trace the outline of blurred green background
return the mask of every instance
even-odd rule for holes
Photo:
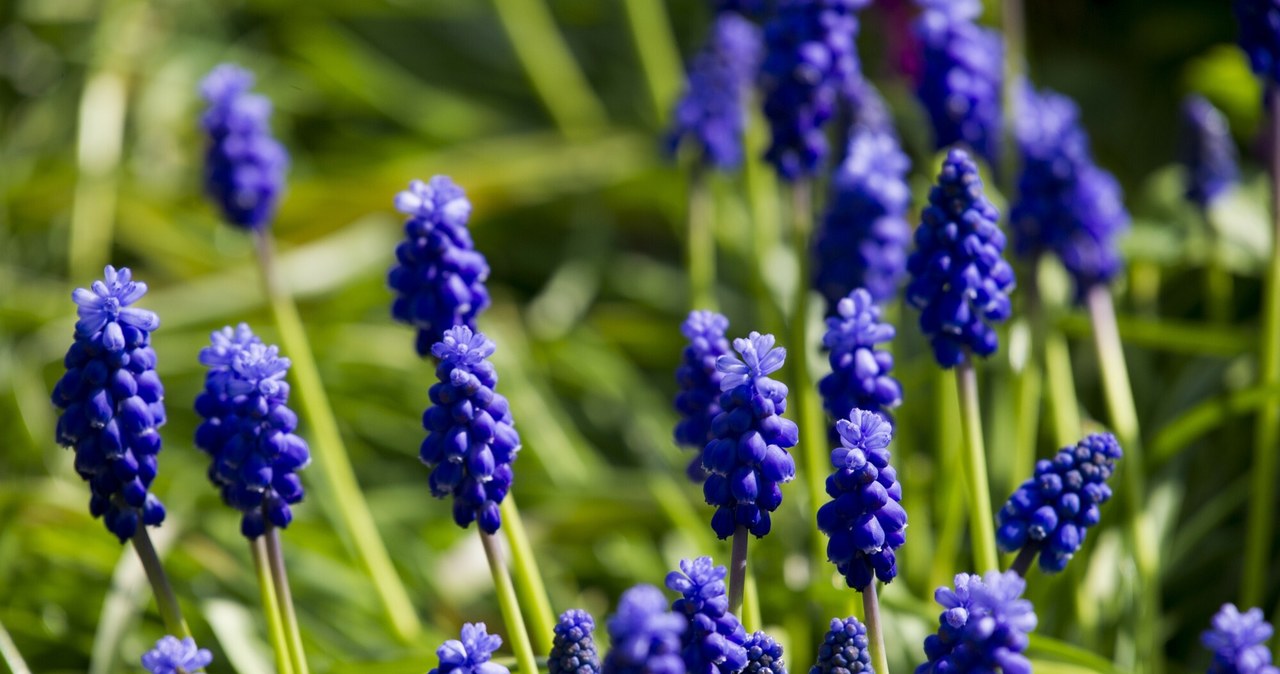
[[[392,638],[370,581],[324,513],[326,490],[314,466],[304,476],[309,492],[284,540],[307,649],[316,672],[422,672],[435,665],[434,648],[464,621],[483,620],[503,634],[480,547],[429,494],[417,453],[432,367],[414,357],[411,331],[390,321],[384,279],[400,229],[391,198],[412,179],[447,172],[469,191],[477,246],[489,257],[495,305],[479,322],[499,345],[497,364],[525,444],[515,486],[557,612],[581,605],[603,620],[621,591],[639,580],[657,584],[680,557],[707,553],[726,563],[729,546],[713,540],[699,490],[683,481],[684,455],[673,446],[671,401],[688,293],[682,266],[686,173],[663,158],[658,141],[688,58],[701,42],[710,15],[704,0],[245,0],[0,0],[0,620],[34,672],[137,671],[137,658],[163,632],[135,557],[87,515],[88,492],[53,439],[55,413],[48,400],[75,320],[69,292],[94,280],[107,262],[129,266],[153,288],[143,304],[163,319],[154,342],[170,411],[156,491],[171,511],[157,538],[198,641],[216,652],[212,672],[267,672],[270,663],[247,546],[204,476],[206,458],[192,447],[193,401],[204,376],[194,357],[211,330],[244,319],[270,341],[276,334],[260,295],[248,237],[221,224],[201,196],[197,82],[213,65],[228,60],[252,69],[277,107],[272,125],[293,156],[289,186],[276,225],[286,278],[299,302],[362,487],[427,630],[407,645]],[[1149,514],[1159,526],[1164,564],[1162,630],[1174,671],[1202,671],[1209,661],[1195,641],[1220,603],[1236,599],[1251,433],[1248,417],[1261,269],[1269,245],[1265,185],[1253,155],[1260,91],[1234,47],[1235,23],[1221,0],[1056,0],[1027,3],[1028,64],[1035,80],[1078,98],[1101,164],[1118,173],[1136,219],[1119,304],[1150,460]],[[898,672],[922,662],[921,640],[937,625],[931,590],[969,566],[959,509],[956,469],[937,460],[959,441],[950,382],[939,376],[913,327],[915,312],[892,309],[903,325],[896,348],[906,395],[895,452],[912,521],[897,580],[885,592],[890,660]],[[1041,672],[1124,671],[1133,663],[1119,599],[1133,572],[1114,503],[1097,534],[1065,575],[1030,577],[1042,624],[1032,653]],[[1183,203],[1173,159],[1178,101],[1190,91],[1204,92],[1227,113],[1246,159],[1245,186],[1225,203],[1217,253],[1237,280],[1228,322],[1213,324],[1200,284],[1209,249],[1200,216]],[[800,481],[790,486],[773,534],[752,548],[766,625],[788,643],[791,671],[804,672],[828,617],[847,614],[857,599],[811,564],[811,509]],[[757,161],[749,199],[739,178],[715,180],[721,301],[736,334],[777,327],[778,312],[749,299],[753,265],[764,264],[772,297],[789,298],[795,261],[783,250],[773,181]],[[869,9],[860,41],[865,70],[886,92],[913,160],[917,207],[933,170],[927,130],[901,69],[911,54],[892,18],[910,10],[896,0]],[[1014,414],[1008,348],[983,369],[994,499],[1003,499],[1021,477],[1009,469]],[[1086,318],[1072,313],[1061,320],[1071,342],[1082,413],[1105,419]],[[773,233],[779,245],[758,262],[749,252],[752,227]],[[1037,453],[1054,449],[1045,431]]]

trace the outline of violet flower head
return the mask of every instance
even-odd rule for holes
[[[612,646],[603,663],[601,674],[686,674],[685,664],[681,656],[683,634],[687,628],[687,621],[682,615],[668,611],[666,599],[658,588],[651,585],[637,585],[622,595],[615,614],[608,619],[607,626]]]
[[[1202,209],[1206,209],[1238,182],[1237,151],[1225,116],[1207,100],[1199,96],[1190,96],[1184,100],[1181,110],[1182,120],[1179,148],[1179,160],[1186,172],[1186,183],[1185,194],[1187,199]]]
[[[509,668],[491,661],[492,654],[502,645],[501,636],[488,634],[485,623],[465,623],[461,630],[460,639],[445,641],[436,651],[439,661],[439,667],[431,669],[429,674],[510,674]]]
[[[397,261],[388,274],[388,283],[396,296],[392,305],[392,317],[417,329],[416,348],[420,356],[427,356],[446,331],[458,324],[474,329],[476,318],[490,305],[490,296],[485,284],[490,271],[485,257],[475,249],[467,224],[471,211],[471,205],[462,189],[446,176],[434,176],[429,182],[412,181],[408,189],[396,195],[395,208],[409,217],[404,224],[405,239],[398,244],[395,252]]]
[[[946,369],[967,361],[970,352],[983,357],[991,356],[998,349],[998,338],[991,324],[1007,320],[1012,313],[1008,294],[1016,285],[1012,268],[1002,257],[1006,239],[997,224],[999,214],[983,192],[983,185],[975,164],[963,150],[953,149],[948,154],[915,233],[916,251],[907,259],[911,280],[906,290],[906,302],[921,310],[920,327],[930,339],[936,361]]]
[[[214,660],[209,650],[198,648],[193,638],[187,637],[181,640],[173,636],[165,636],[156,642],[154,648],[143,655],[141,659],[142,666],[151,674],[191,674],[209,665]]]
[[[784,654],[782,646],[775,640],[763,631],[758,631],[749,635],[744,646],[747,653],[747,664],[742,670],[742,674],[788,674],[783,658]]]
[[[1025,588],[1025,580],[1012,571],[990,571],[984,576],[962,574],[956,575],[954,589],[943,587],[935,592],[936,601],[945,609],[940,616],[938,632],[926,638],[924,648],[928,661],[917,667],[916,674],[942,674],[956,672],[1001,672],[1005,674],[1032,674],[1031,663],[1023,653],[1029,642],[1029,634],[1038,623],[1031,602],[1020,597]]]
[[[1263,79],[1268,88],[1280,83],[1280,0],[1234,0],[1233,5],[1240,31],[1238,38],[1239,45],[1246,55],[1253,71],[1257,76]]]
[[[476,520],[481,530],[492,535],[501,527],[500,504],[509,491],[514,475],[512,466],[521,445],[507,400],[495,391],[497,380],[496,370],[487,359],[495,350],[495,344],[482,334],[462,325],[451,327],[430,351],[439,361],[436,371],[438,382],[428,390],[432,405],[424,413],[423,424],[428,434],[421,446],[420,459],[431,469],[430,490],[436,498],[453,497],[453,518],[464,529]]]
[[[737,674],[747,665],[748,659],[746,647],[747,633],[737,617],[728,610],[729,604],[724,580],[727,573],[726,566],[716,566],[710,557],[681,560],[680,570],[669,573],[665,580],[668,589],[680,593],[681,597],[672,603],[672,610],[686,618],[689,624],[682,638],[682,655],[688,674]]]
[[[1201,635],[1202,644],[1213,652],[1213,662],[1208,670],[1209,674],[1277,674],[1280,670],[1272,664],[1271,654],[1268,643],[1273,633],[1272,626],[1266,622],[1260,609],[1254,607],[1242,614],[1233,603],[1223,605],[1212,621],[1212,628]]]
[[[693,449],[695,454],[687,470],[690,479],[700,483],[706,479],[706,473],[702,466],[702,450],[714,437],[711,432],[713,419],[720,413],[721,380],[723,376],[716,367],[717,359],[731,353],[729,343],[725,336],[729,320],[715,311],[691,311],[681,329],[688,342],[682,354],[682,361],[675,374],[680,390],[675,399],[675,407],[681,416],[674,433],[677,444]]]
[[[746,105],[750,99],[752,82],[761,59],[761,37],[759,28],[749,20],[734,12],[723,12],[716,17],[707,43],[695,58],[690,68],[685,92],[674,110],[672,126],[667,135],[668,151],[674,154],[681,143],[687,140],[698,148],[701,162],[720,170],[736,170],[743,160],[743,137],[747,115]]]
[[[581,609],[572,609],[562,614],[554,628],[553,644],[548,661],[549,674],[597,674],[600,670],[600,663],[593,635],[596,623],[590,614]]]
[[[870,660],[869,641],[865,626],[853,616],[843,619],[833,618],[830,623],[830,628],[819,648],[815,664],[810,670],[810,674],[874,674]]]
[[[855,409],[887,413],[902,402],[902,385],[890,375],[894,365],[892,354],[875,346],[893,340],[895,328],[881,320],[881,308],[875,304],[871,294],[859,287],[837,303],[835,315],[826,319],[827,331],[823,338],[823,347],[829,351],[828,360],[833,371],[819,381],[818,388],[823,398],[826,411],[835,419],[845,419]]]
[[[74,469],[90,486],[90,512],[124,543],[138,531],[138,526],[156,526],[164,522],[165,508],[149,490],[157,472],[161,438],[158,430],[165,422],[164,389],[155,370],[156,355],[150,345],[151,332],[160,326],[156,313],[131,306],[146,294],[147,284],[133,281],[130,269],[106,266],[103,280],[93,282],[91,289],[80,288],[71,293],[79,314],[73,341],[64,358],[66,370],[53,389],[51,400],[61,411],[55,431],[58,444],[75,449]]]
[[[922,48],[923,71],[917,85],[917,95],[927,112],[934,130],[935,147],[940,149],[962,143],[994,166],[998,162],[1002,121],[1001,92],[1003,77],[1003,42],[999,32],[979,26],[975,21],[983,9],[980,0],[917,0],[923,10],[914,27]]]
[[[786,354],[785,349],[774,346],[774,337],[753,332],[745,339],[735,339],[733,345],[742,360],[730,355],[720,356],[716,368],[722,373],[720,411],[712,423],[713,440],[707,444],[703,454],[703,467],[711,473],[703,485],[706,502],[717,507],[711,525],[719,539],[728,539],[741,525],[757,537],[764,537],[771,529],[771,514],[782,502],[781,484],[791,481],[795,474],[794,458],[786,451],[798,442],[798,430],[795,423],[780,416],[786,409],[787,386],[766,376],[782,368]]]
[[[271,102],[263,96],[249,93],[255,79],[251,72],[230,64],[222,64],[213,69],[200,84],[200,92],[208,105],[199,122],[208,139],[204,171],[204,187],[208,196],[220,209],[227,223],[255,231],[267,226],[273,217],[284,185],[284,175],[288,165],[288,156],[282,145],[272,136],[270,128]]]

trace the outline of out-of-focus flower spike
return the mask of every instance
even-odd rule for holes
[[[939,150],[960,143],[971,149],[993,166],[999,161],[1002,121],[1001,92],[1003,77],[1003,42],[998,32],[982,27],[975,22],[982,9],[981,0],[917,0],[923,11],[916,23],[915,30],[923,51],[923,71],[917,85],[917,95],[928,113],[934,130],[935,145]]]
[[[141,659],[142,666],[151,674],[191,674],[211,664],[213,658],[210,650],[199,648],[193,638],[189,637],[182,639],[172,636],[165,636],[156,642],[154,648],[143,655]]]
[[[720,170],[735,170],[741,165],[743,158],[743,138],[752,83],[761,58],[761,39],[759,27],[735,12],[723,12],[714,20],[708,42],[695,58],[689,70],[685,93],[676,106],[667,139],[668,149],[673,155],[683,141],[697,146],[701,162]]]
[[[939,588],[934,596],[944,610],[940,616],[938,632],[925,638],[924,649],[928,660],[916,668],[916,674],[940,674],[962,672],[1001,672],[1005,674],[1032,674],[1030,660],[1023,654],[1029,643],[1029,633],[1036,627],[1037,619],[1031,602],[1020,597],[1025,588],[1025,580],[1013,572],[991,571],[984,575],[962,574],[956,575],[954,588]]]
[[[235,65],[223,64],[213,69],[201,83],[200,91],[208,106],[199,121],[209,140],[205,160],[204,187],[209,197],[219,208],[228,223],[250,230],[260,229],[269,225],[284,187],[284,177],[289,161],[284,147],[272,136],[270,128],[271,102],[263,96],[249,93],[254,81],[252,73]]]
[[[1201,635],[1202,644],[1213,652],[1213,662],[1208,670],[1209,674],[1279,674],[1280,670],[1273,665],[1268,643],[1273,633],[1272,626],[1266,622],[1260,609],[1252,608],[1242,614],[1234,604],[1224,604],[1212,621],[1212,627]]]
[[[1237,183],[1239,176],[1236,148],[1225,116],[1207,100],[1202,97],[1193,95],[1185,99],[1181,107],[1182,119],[1178,158],[1186,171],[1186,198],[1204,210]]]
[[[823,347],[829,351],[829,361],[832,372],[819,381],[818,388],[823,397],[826,410],[834,419],[846,419],[855,408],[886,414],[902,402],[901,384],[890,375],[895,361],[889,351],[879,350],[875,347],[894,338],[894,326],[881,321],[881,310],[867,290],[858,288],[838,302],[834,316],[827,318],[827,331],[823,338]]]
[[[462,628],[459,639],[445,641],[436,651],[439,661],[438,667],[431,669],[429,674],[510,674],[510,669],[491,660],[492,655],[503,643],[501,636],[488,634],[485,623],[465,623]]]
[[[682,362],[676,371],[676,379],[681,389],[675,400],[675,407],[682,417],[675,427],[675,440],[680,445],[692,448],[695,453],[687,471],[691,480],[700,483],[706,479],[706,472],[702,466],[702,451],[713,438],[712,423],[721,410],[720,403],[722,375],[716,367],[717,359],[731,353],[729,343],[725,336],[729,321],[722,315],[709,311],[692,311],[682,326],[682,332],[688,341],[682,355]]]
[[[661,591],[652,585],[637,585],[622,595],[615,614],[609,618],[607,625],[612,646],[602,665],[601,674],[686,674],[685,664],[680,654],[682,637],[689,624],[684,616],[668,611],[667,602]]]

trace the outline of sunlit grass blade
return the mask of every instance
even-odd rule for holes
[[[664,119],[679,92],[682,71],[679,55],[663,3],[646,0],[623,0],[629,27],[637,49],[653,107],[655,119]]]

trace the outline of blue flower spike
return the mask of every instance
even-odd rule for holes
[[[213,658],[210,650],[199,648],[193,638],[189,637],[182,639],[172,636],[165,636],[157,641],[153,649],[145,653],[141,659],[142,666],[151,674],[192,674],[211,664]]]
[[[902,403],[902,387],[891,374],[894,364],[893,354],[875,347],[894,339],[895,328],[881,320],[882,311],[867,290],[858,287],[837,304],[835,315],[826,320],[828,329],[823,338],[823,347],[829,351],[828,358],[832,372],[819,381],[818,386],[827,412],[835,419],[846,419],[854,409],[868,410],[885,414]]]
[[[767,634],[760,630],[749,635],[744,646],[747,653],[747,664],[742,670],[742,674],[787,674],[783,649],[779,643]]]
[[[1011,571],[1004,572],[990,571],[984,576],[963,573],[956,576],[954,588],[939,588],[935,593],[935,600],[945,609],[940,616],[938,632],[926,638],[924,648],[928,660],[916,668],[916,674],[945,674],[957,672],[1001,672],[1005,674],[1032,674],[1030,660],[1023,654],[1029,644],[1029,633],[1036,627],[1037,619],[1031,602],[1020,597],[1025,588],[1025,580]]]
[[[200,84],[200,93],[208,105],[199,122],[209,139],[205,160],[204,186],[208,197],[219,207],[227,223],[249,230],[259,230],[271,224],[282,191],[289,160],[284,147],[272,136],[270,128],[271,102],[263,96],[249,93],[254,81],[253,74],[235,65],[223,64],[213,69]]]
[[[725,587],[726,567],[716,566],[710,557],[681,560],[680,570],[669,573],[666,579],[668,589],[680,593],[681,597],[673,602],[671,610],[687,618],[688,626],[682,640],[682,655],[688,674],[737,674],[748,664],[748,655],[746,645],[748,636],[738,618],[729,611],[729,600]]]
[[[1180,137],[1179,159],[1186,172],[1186,183],[1185,194],[1188,200],[1206,211],[1217,199],[1228,192],[1239,180],[1236,149],[1226,117],[1204,97],[1192,95],[1186,98],[1182,105],[1182,125]]]
[[[676,379],[681,389],[675,399],[675,407],[681,417],[675,428],[675,440],[680,445],[691,448],[696,452],[687,470],[690,480],[700,483],[706,479],[702,456],[704,447],[713,439],[712,422],[721,411],[720,402],[722,373],[715,366],[719,357],[730,354],[730,346],[725,334],[729,324],[727,318],[714,311],[691,311],[681,329],[688,342],[682,354],[682,362],[676,371]]]
[[[1280,5],[1273,0],[1234,0],[1233,4],[1240,31],[1238,39],[1239,45],[1246,55],[1253,71],[1258,77],[1262,78],[1269,89],[1280,83]]]
[[[998,32],[980,26],[975,22],[982,10],[981,0],[917,0],[923,11],[914,28],[922,46],[923,72],[917,86],[917,94],[932,123],[936,148],[940,149],[959,144],[971,149],[994,167],[999,159],[1002,119],[1001,96],[1003,77],[1003,42]]]
[[[1212,620],[1212,628],[1201,635],[1202,644],[1213,652],[1213,661],[1208,670],[1208,674],[1280,674],[1280,669],[1273,665],[1268,642],[1273,634],[1273,627],[1266,622],[1260,608],[1252,608],[1242,614],[1234,604],[1224,604]]]
[[[874,674],[869,649],[869,639],[865,626],[853,616],[842,620],[837,618],[831,619],[830,628],[819,648],[815,664],[810,670],[810,674]]]
[[[461,629],[460,638],[445,641],[436,651],[439,661],[438,667],[432,669],[429,674],[510,674],[509,668],[491,661],[492,654],[503,644],[501,636],[488,634],[485,623],[465,623]]]
[[[588,612],[578,609],[572,609],[562,614],[554,628],[553,645],[548,661],[549,674],[597,674],[600,670],[600,662],[593,636],[595,625],[594,619]]]
[[[602,674],[686,674],[685,663],[681,656],[683,634],[689,625],[684,616],[668,611],[666,598],[659,589],[651,585],[638,585],[625,592],[621,598],[615,614],[609,618],[607,625],[612,646],[601,668]]]
[[[700,162],[717,169],[728,171],[737,169],[743,161],[743,139],[752,82],[761,59],[761,35],[756,25],[736,12],[726,10],[716,17],[707,43],[695,58],[689,70],[686,91],[675,107],[672,124],[667,136],[668,151],[674,154],[683,141],[697,147]]]

